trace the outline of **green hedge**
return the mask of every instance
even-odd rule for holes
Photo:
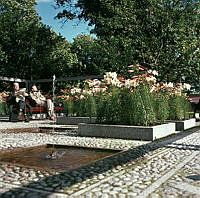
[[[0,105],[0,115],[8,115],[9,112],[7,103],[5,102],[1,102]]]
[[[64,113],[68,116],[85,117],[92,117],[96,116],[96,98],[94,96],[90,96],[89,95],[85,96],[85,99],[77,100],[68,101],[64,101],[63,105],[64,109]]]
[[[189,112],[190,104],[187,99],[181,96],[171,95],[165,90],[161,90],[157,92],[152,94],[149,89],[148,85],[141,85],[136,88],[132,90],[125,88],[113,88],[108,91],[110,92],[98,94],[100,96],[94,96],[86,95],[84,99],[80,100],[66,101],[64,103],[64,111],[67,116],[92,117],[97,117],[97,123],[116,124],[120,124],[142,126],[149,126],[153,125],[157,123],[163,123],[167,120],[181,120],[189,118]]]
[[[132,91],[131,93],[129,89],[123,89],[121,88],[117,90],[114,89],[112,93],[106,97],[102,98],[97,106],[97,122],[100,123],[119,124],[138,125],[147,126],[152,125],[155,123],[156,119],[155,112],[154,112],[152,99],[148,86],[142,85],[135,89],[133,93]]]
[[[169,120],[182,120],[187,119],[189,118],[190,104],[186,98],[179,96],[173,95],[169,97],[169,109],[170,107],[169,114]]]
[[[169,118],[170,111],[169,104],[169,95],[166,93],[161,91],[157,93],[153,96],[154,109],[156,116],[157,121],[162,123]]]

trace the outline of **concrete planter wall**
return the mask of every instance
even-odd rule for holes
[[[175,133],[175,123],[170,123],[154,126],[149,127],[137,126],[117,125],[94,124],[92,124],[80,123],[79,125],[78,123],[78,134],[81,136],[103,137],[110,138],[119,138],[126,139],[143,140],[152,141],[172,134]]]
[[[191,119],[182,121],[177,121],[175,122],[176,126],[176,131],[180,131],[188,129],[196,126],[196,119],[194,118]]]
[[[94,123],[96,122],[96,118],[94,117],[88,118],[90,117],[57,117],[57,119],[56,124],[63,125],[76,125],[80,123]]]

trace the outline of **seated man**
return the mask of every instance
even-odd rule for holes
[[[19,88],[19,83],[15,83],[17,82],[13,83],[13,90],[8,97],[7,101],[10,106],[10,115],[9,120],[12,121],[20,120],[24,120],[28,122],[29,121],[29,117],[27,115],[25,111],[26,108],[25,97],[29,96],[28,95],[26,92],[26,88]],[[18,116],[16,120],[15,118],[14,120],[13,115],[17,115]],[[30,106],[29,107],[30,109]]]
[[[42,95],[40,91],[37,89],[36,85],[34,85],[31,87],[30,98],[30,104],[33,106],[39,105],[42,106],[47,106],[48,114],[48,115],[52,121],[53,120],[55,119],[54,109],[54,105],[51,99],[46,99],[46,97]]]

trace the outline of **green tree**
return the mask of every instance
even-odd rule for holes
[[[35,0],[0,0],[0,47],[0,51],[1,75],[9,77],[13,77],[29,79],[51,78],[54,73],[57,77],[65,75],[74,62],[76,62],[76,55],[72,54],[70,50],[70,43],[65,40],[61,35],[57,35],[50,27],[41,23],[40,18],[35,10]]]
[[[2,51],[4,52],[7,57],[7,62],[2,65],[3,71],[6,71],[7,76],[20,77],[24,77],[26,72],[28,69],[30,50],[32,46],[31,38],[32,37],[33,27],[39,22],[39,18],[33,7],[35,5],[35,1],[31,0],[18,1],[16,0],[1,0],[0,7],[0,42],[2,47]]]
[[[2,65],[6,63],[7,59],[7,57],[5,53],[2,49],[2,47],[0,44],[0,65]],[[0,69],[0,73],[3,73],[4,68],[2,66]]]
[[[71,52],[75,54],[76,54],[78,60],[71,69],[71,74],[76,76],[79,75],[90,75],[103,73],[105,71],[104,68],[102,53],[98,53],[102,50],[102,48],[96,39],[95,39],[89,35],[78,35],[78,36],[74,38],[74,40],[71,45]]]
[[[56,0],[57,6],[63,6],[64,10],[56,16],[59,18],[76,19],[74,18],[82,19],[89,21],[89,25],[94,26],[93,30],[91,32],[96,34],[98,38],[105,42],[109,43],[111,53],[113,52],[114,59],[109,59],[110,68],[115,67],[116,71],[123,71],[128,64],[133,63],[139,63],[149,68],[158,70],[160,74],[160,80],[169,81],[180,81],[181,76],[186,76],[186,80],[198,81],[199,67],[199,22],[200,16],[199,7],[200,3],[196,0],[142,0],[138,1],[134,0],[80,0],[76,1],[68,0]]]
[[[62,36],[58,35],[49,27],[41,23],[36,27],[36,37],[34,41],[35,42],[34,47],[30,48],[33,52],[31,56],[30,57],[30,61],[32,65],[32,75],[34,79],[48,78],[52,78],[52,77],[55,73],[57,77],[67,76],[69,72],[69,70],[72,66],[77,60],[76,55],[72,53],[71,52],[70,48],[71,44],[65,40]]]

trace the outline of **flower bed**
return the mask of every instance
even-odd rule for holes
[[[170,123],[173,127],[168,128],[172,131],[170,132],[164,129],[169,125],[163,124],[167,120],[183,120],[189,118],[189,103],[187,97],[183,94],[182,90],[189,88],[189,84],[173,83],[156,83],[156,75],[158,75],[156,71],[149,70],[145,73],[132,75],[129,79],[118,75],[114,72],[107,72],[103,80],[86,80],[84,88],[77,87],[67,90],[61,90],[64,94],[61,98],[65,100],[65,112],[68,117],[74,116],[81,117],[96,117],[96,124],[80,125],[79,129],[79,133],[83,135],[85,128],[89,129],[92,133],[89,134],[92,136],[98,134],[99,137],[106,137],[133,138],[147,140],[154,140],[158,138],[163,137],[175,132],[175,124]],[[160,123],[160,126],[155,124]],[[135,130],[136,128],[136,132],[132,132]]]

